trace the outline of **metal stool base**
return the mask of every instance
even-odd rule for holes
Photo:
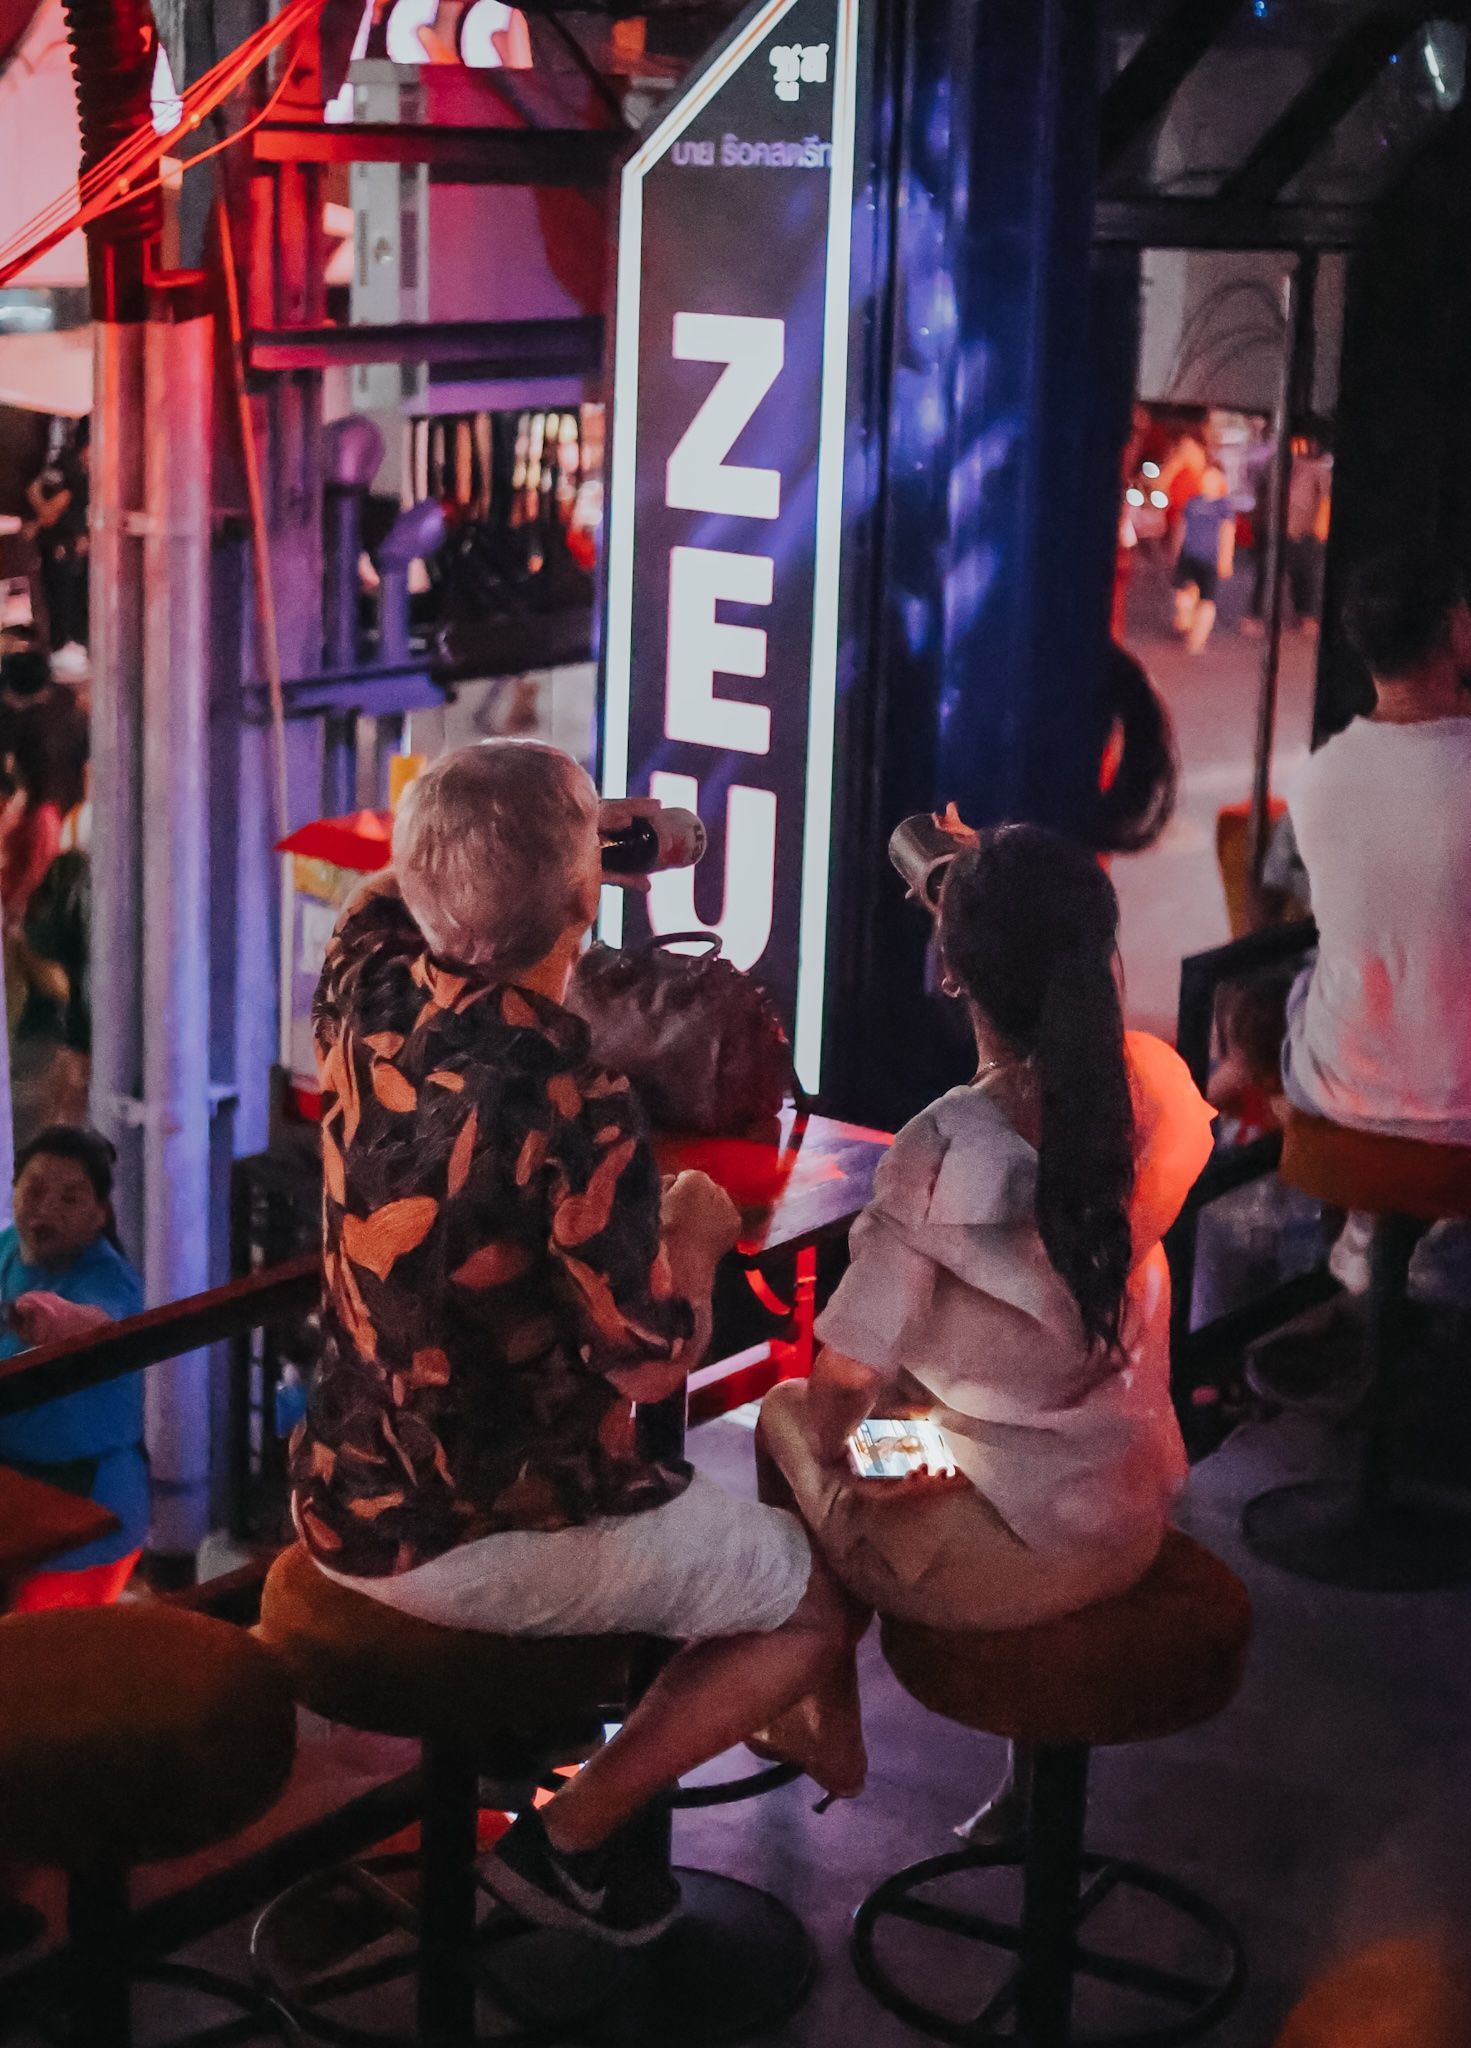
[[[1078,1907],[1075,1977],[1137,1992],[1173,2009],[1176,2015],[1150,2027],[1102,2033],[1071,2030],[1067,2037],[1075,2048],[1169,2048],[1201,2038],[1235,2005],[1245,1980],[1244,1954],[1235,1930],[1215,1905],[1175,1879],[1137,1862],[1085,1854],[1081,1860],[1085,1880]],[[875,1930],[881,1920],[896,1918],[1020,1957],[1020,1913],[1012,1920],[918,1896],[920,1888],[961,1872],[984,1868],[1021,1868],[1022,1856],[1015,1848],[972,1849],[928,1859],[896,1874],[871,1893],[855,1913],[851,1944],[857,1973],[868,1990],[888,2010],[931,2038],[977,2048],[986,2043],[1023,2043],[1015,2021],[1020,1971],[1014,1969],[977,2014],[957,2019],[937,2012],[899,1987],[875,1952]],[[1221,1950],[1221,1970],[1205,1982],[1089,1946],[1082,1937],[1086,1918],[1120,1889],[1146,1894],[1203,1930]]]
[[[126,2002],[115,2023],[94,2034],[78,2030],[64,2011],[65,2001],[40,1996],[23,2001],[30,2009],[17,2017],[34,2027],[39,2037],[51,2042],[85,2048],[123,2048],[137,2037],[132,2023],[131,1994],[135,1987],[154,1985],[173,1987],[235,2009],[238,2019],[193,2027],[159,2042],[157,2048],[191,2048],[194,2043],[242,2044],[268,2039],[291,2046],[300,2040],[297,2032],[277,2002],[248,1984],[240,1984],[204,1966],[160,1960],[129,1965],[122,1994]],[[0,2039],[10,2039],[10,2027],[0,2028]]]
[[[815,1976],[816,1954],[800,1920],[774,1896],[734,1879],[698,1870],[678,1869],[685,1911],[666,1936],[643,1951],[619,1950],[584,1937],[532,1927],[496,1904],[480,1924],[469,1965],[478,1989],[477,2032],[464,2048],[509,2048],[569,2041],[581,2048],[721,2048],[776,2027],[801,2005]],[[400,1872],[411,1872],[418,1859],[409,1854],[375,1858],[307,1878],[270,1903],[256,1921],[251,1952],[258,1982],[302,2031],[343,2048],[420,2048],[414,2002],[419,1956],[413,1903],[386,1881]],[[291,1933],[307,1914],[334,1913],[350,1945],[333,1965],[313,1976],[294,1971],[289,1958]],[[382,2026],[341,2014],[368,1999]]]
[[[1251,1552],[1271,1564],[1320,1583],[1359,1590],[1394,1592],[1428,1591],[1471,1584],[1471,1518],[1403,1505],[1369,1508],[1359,1481],[1328,1479],[1283,1486],[1254,1497],[1243,1510],[1242,1531]]]

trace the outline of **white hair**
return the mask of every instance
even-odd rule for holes
[[[598,797],[590,776],[564,751],[535,741],[495,739],[457,749],[439,758],[410,785],[399,805],[392,840],[393,862],[404,902],[435,955],[449,961],[514,976],[544,958],[579,909],[575,848],[580,829],[596,821]]]

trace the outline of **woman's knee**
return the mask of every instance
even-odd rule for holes
[[[789,1625],[819,1635],[836,1646],[844,1645],[852,1639],[857,1606],[820,1548],[814,1542],[808,1583],[802,1598],[792,1616]]]

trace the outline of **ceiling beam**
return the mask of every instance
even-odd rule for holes
[[[1325,65],[1272,123],[1243,162],[1223,180],[1214,196],[1224,203],[1271,201],[1307,164],[1340,121],[1357,105],[1391,60],[1430,19],[1445,12],[1445,0],[1435,3],[1384,7],[1365,17],[1334,47]]]
[[[1370,209],[1355,205],[1301,205],[1226,203],[1216,198],[1190,199],[1148,196],[1139,198],[1104,198],[1095,206],[1095,243],[1140,248],[1263,250],[1344,250],[1354,248],[1363,237]]]
[[[298,327],[256,332],[249,339],[249,365],[252,371],[273,373],[377,362],[397,362],[464,366],[466,375],[489,379],[587,375],[601,367],[603,349],[603,321],[598,317],[490,322],[475,321]]]
[[[1240,10],[1245,0],[1179,0],[1168,15],[1143,43],[1106,88],[1100,107],[1100,170],[1107,173],[1166,111],[1172,98],[1199,61]]]
[[[255,131],[252,144],[257,163],[333,163],[378,162],[428,165],[436,180],[473,184],[598,187],[606,185],[618,153],[629,140],[623,131],[582,129],[530,129],[379,122],[328,123],[310,120],[268,123]]]

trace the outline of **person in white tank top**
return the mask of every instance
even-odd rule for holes
[[[1289,811],[1321,937],[1316,962],[1299,980],[1289,1005],[1283,1076],[1288,1099],[1298,1108],[1355,1128],[1447,1144],[1471,1144],[1471,613],[1458,572],[1385,566],[1364,576],[1349,602],[1348,627],[1374,678],[1377,705],[1311,756],[1289,788]]]

